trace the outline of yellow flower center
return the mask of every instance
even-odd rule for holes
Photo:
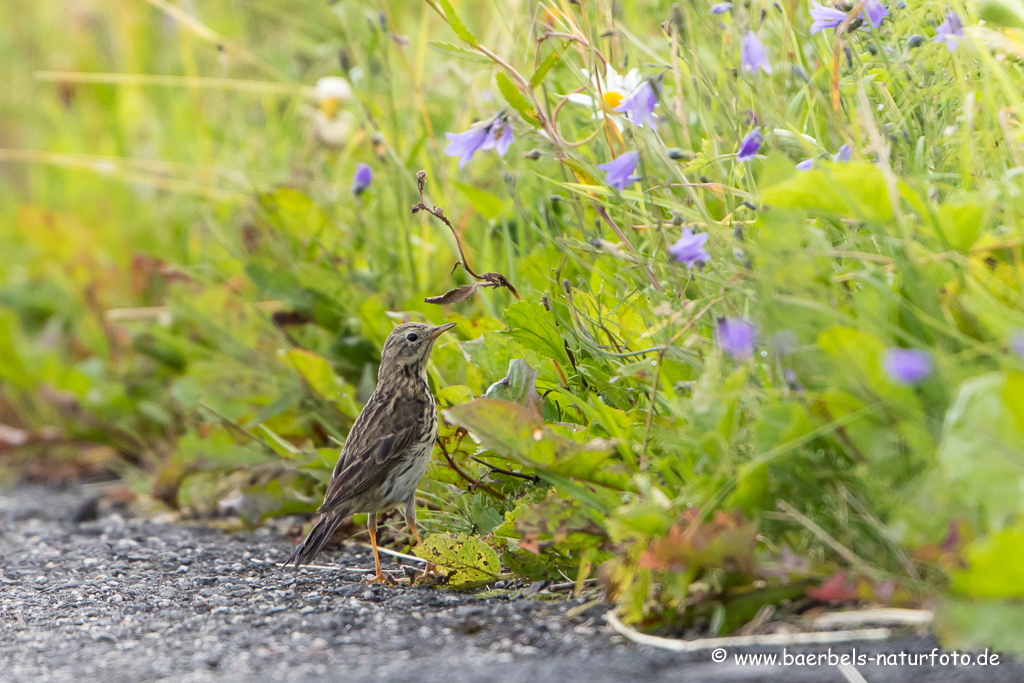
[[[340,109],[341,102],[338,98],[328,97],[321,100],[320,105],[321,110],[328,119],[333,119]]]
[[[606,105],[613,109],[619,106],[625,96],[621,93],[613,90],[608,90],[603,93],[603,99]]]

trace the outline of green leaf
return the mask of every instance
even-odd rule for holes
[[[939,207],[938,214],[943,225],[944,232],[952,247],[962,253],[967,253],[977,240],[981,233],[985,218],[986,211],[983,205],[975,201],[959,203],[948,202]]]
[[[509,105],[517,111],[522,118],[536,127],[540,128],[540,123],[534,110],[521,92],[516,87],[504,72],[498,72],[496,75],[496,82],[499,90],[505,98]]]
[[[1019,0],[977,0],[979,18],[988,23],[998,26],[1017,28],[1024,28],[1024,3]]]
[[[953,590],[958,593],[975,597],[1024,597],[1024,526],[1018,526],[974,540],[965,549],[967,568],[952,572]]]
[[[562,56],[561,51],[556,49],[551,52],[541,63],[537,68],[531,77],[529,83],[531,87],[536,88],[543,80],[554,66],[561,60]]]
[[[556,327],[553,315],[539,303],[523,301],[519,301],[512,304],[505,312],[504,321],[509,327],[508,334],[520,345],[537,353],[543,357],[567,364],[568,360],[563,340]]]
[[[450,405],[457,405],[470,402],[474,398],[471,389],[465,385],[451,385],[437,392],[437,399],[439,403]]]
[[[446,574],[450,585],[459,586],[497,580],[500,574],[500,566],[497,554],[493,549],[478,538],[462,534],[433,534],[413,550],[415,555],[431,562],[441,571]]]
[[[1024,373],[1017,373],[1008,376],[1002,394],[1002,398],[1005,406],[1012,418],[1018,432],[1024,433]]]
[[[600,439],[581,444],[554,432],[544,425],[536,410],[508,401],[484,398],[443,411],[444,418],[450,423],[464,428],[471,433],[484,445],[500,456],[528,467],[560,477],[576,478],[621,490],[629,490],[630,484],[628,475],[610,467],[610,444]]]
[[[502,210],[504,203],[502,199],[493,194],[466,184],[456,182],[455,185],[466,197],[475,210],[488,220],[492,220],[499,216]]]
[[[475,47],[478,44],[475,36],[462,22],[456,13],[449,0],[436,0],[438,4],[443,10],[446,20],[453,31],[458,37],[470,45]]]
[[[490,59],[480,53],[455,44],[441,41],[429,41],[428,46],[435,51],[475,62],[490,63]]]
[[[824,164],[819,168],[797,174],[761,191],[761,201],[770,207],[809,211],[815,214],[839,218],[851,218],[874,222],[887,222],[892,219],[893,213],[884,176],[876,166],[865,162],[852,162],[845,164]]]
[[[952,483],[957,494],[987,513],[989,522],[995,529],[1004,526],[1007,519],[1024,510],[1021,481],[1024,476],[1024,433],[1016,427],[1016,411],[1018,404],[1015,395],[1011,406],[1003,398],[1021,386],[1021,380],[1017,374],[1012,380],[1003,373],[990,373],[966,381],[960,386],[955,400],[946,413],[937,457],[948,480]]]

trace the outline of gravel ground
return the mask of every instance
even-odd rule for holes
[[[228,535],[207,528],[178,526],[103,509],[99,518],[73,524],[74,513],[90,512],[84,490],[23,487],[0,494],[0,682],[145,681],[343,681],[414,680],[421,683],[586,681],[759,682],[857,683],[835,667],[737,666],[732,660],[716,665],[708,652],[676,653],[633,645],[606,627],[601,606],[578,613],[582,600],[515,597],[486,598],[441,589],[365,587],[359,577],[373,565],[368,551],[357,548],[326,554],[321,561],[340,564],[338,571],[281,569],[272,563],[282,561],[292,546],[271,529]],[[1024,667],[1005,658],[998,667],[860,667],[860,673],[869,683],[933,681],[995,683],[1024,681]],[[930,652],[936,643],[928,637],[914,636],[879,644],[857,644],[858,652]],[[819,653],[827,648],[806,647],[791,651]],[[833,646],[833,651],[848,652],[852,645]]]

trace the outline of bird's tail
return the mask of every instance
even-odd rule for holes
[[[323,548],[345,517],[345,512],[334,511],[321,516],[307,536],[286,561],[283,565],[293,564],[297,567],[310,563]]]

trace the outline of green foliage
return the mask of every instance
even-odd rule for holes
[[[416,555],[433,563],[447,578],[449,585],[457,587],[492,582],[500,576],[498,556],[492,548],[476,537],[450,534],[434,534],[415,548]]]

